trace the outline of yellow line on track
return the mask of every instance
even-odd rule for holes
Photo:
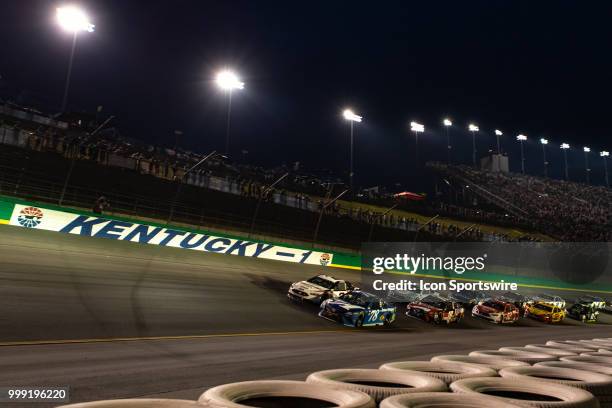
[[[8,220],[0,219],[0,224],[4,224],[8,225],[10,221]]]
[[[356,331],[346,330],[313,330],[311,331],[275,332],[249,333],[238,333],[220,334],[198,335],[170,336],[127,337],[109,338],[81,339],[47,340],[17,341],[13,342],[4,342],[0,343],[0,347],[18,346],[39,345],[78,344],[98,343],[121,342],[146,341],[175,340],[180,340],[203,339],[231,337],[252,337],[275,336],[303,335],[312,334],[339,333],[348,334],[357,333]]]

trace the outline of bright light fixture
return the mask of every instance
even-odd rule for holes
[[[495,133],[498,137],[499,136],[503,135],[503,132],[499,130],[495,129]]]
[[[583,150],[585,153],[589,153],[591,150],[590,148],[585,146],[583,149]]]
[[[607,157],[609,156],[609,152],[607,151],[602,151],[601,153],[600,151],[600,156],[603,157]]]
[[[547,145],[549,143],[547,139],[543,138],[541,138],[540,141],[542,145]]]
[[[566,143],[562,143],[560,147],[562,149],[569,149],[570,147],[570,145]]]
[[[425,129],[423,125],[413,121],[413,122],[410,123],[411,129],[411,131],[416,132],[424,132]]]
[[[519,141],[523,141],[527,140],[527,136],[522,134],[520,134],[515,138]]]
[[[343,115],[346,120],[357,122],[361,122],[362,120],[362,116],[357,115],[350,109],[346,109],[343,111]]]
[[[230,91],[236,89],[244,89],[244,82],[241,82],[237,75],[233,71],[225,70],[218,73],[216,77],[216,82],[219,87],[224,90]]]
[[[446,118],[443,121],[444,126],[452,126],[452,121],[450,119]]]
[[[468,129],[469,131],[473,132],[477,132],[479,131],[479,127],[477,125],[473,124],[469,124]]]
[[[95,26],[89,22],[88,18],[84,11],[74,6],[69,6],[65,7],[56,8],[56,15],[58,23],[64,30],[75,33],[82,31],[93,32]]]

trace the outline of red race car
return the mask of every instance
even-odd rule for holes
[[[426,322],[432,322],[438,324],[444,323],[448,324],[460,321],[464,315],[464,309],[457,303],[447,299],[437,296],[430,295],[418,301],[412,302],[407,305],[406,314],[409,317],[417,318]]]
[[[498,324],[507,323],[514,323],[519,319],[520,313],[519,309],[514,304],[497,299],[487,299],[480,302],[473,307],[472,312],[472,316],[486,319]]]

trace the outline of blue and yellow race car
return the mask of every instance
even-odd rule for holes
[[[374,295],[366,292],[358,291],[351,291],[340,296],[339,299],[328,299],[321,303],[320,308],[319,316],[351,327],[389,325],[396,319],[396,308]]]

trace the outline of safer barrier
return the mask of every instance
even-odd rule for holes
[[[360,269],[360,260],[358,256],[313,248],[309,248],[256,240],[249,240],[241,237],[207,231],[140,221],[122,217],[96,214],[44,204],[29,202],[0,196],[0,223],[26,228],[51,231],[90,237],[110,239],[154,245],[257,258],[305,264]]]

